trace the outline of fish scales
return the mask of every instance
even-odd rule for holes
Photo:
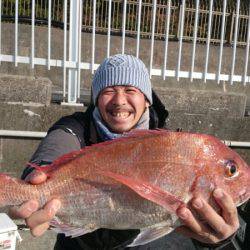
[[[5,175],[0,175],[0,206],[20,204],[29,199],[34,198],[39,200],[42,207],[49,199],[56,198],[61,200],[62,206],[58,214],[58,220],[53,224],[59,232],[65,232],[69,235],[80,234],[92,231],[99,228],[124,229],[141,229],[146,235],[151,229],[156,231],[148,237],[153,240],[171,231],[178,223],[175,211],[180,204],[189,206],[188,201],[198,192],[216,208],[216,203],[211,201],[211,194],[216,187],[220,187],[228,191],[237,205],[247,201],[250,195],[249,184],[250,176],[248,164],[235,152],[226,146],[218,139],[208,135],[182,132],[171,132],[166,130],[146,131],[135,131],[123,138],[102,143],[62,156],[49,166],[36,168],[45,172],[49,177],[46,182],[37,186],[31,185]],[[146,244],[140,241],[133,244]],[[84,228],[80,231],[76,228]]]
[[[78,195],[75,194],[65,200],[62,196],[63,206],[67,209],[61,209],[61,213],[67,215],[69,212],[67,207],[71,207],[71,216],[68,216],[67,223],[72,223],[76,225],[81,225],[83,222],[78,218],[91,218],[93,223],[102,227],[117,228],[117,224],[121,228],[127,228],[129,223],[130,228],[138,228],[138,226],[146,225],[150,225],[154,222],[160,222],[167,214],[165,210],[161,207],[156,208],[154,204],[149,205],[147,200],[141,199],[140,205],[138,202],[138,195],[130,190],[129,188],[118,187],[108,191],[103,188],[101,189],[105,191],[100,192],[99,187],[90,193],[85,192]],[[77,194],[79,191],[74,190]],[[112,207],[110,203],[110,202],[112,202]],[[148,217],[149,214],[152,217]],[[154,221],[151,218],[154,217]],[[75,220],[76,217],[77,223]],[[109,219],[112,218],[112,221]]]

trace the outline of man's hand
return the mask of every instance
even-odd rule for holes
[[[196,218],[195,218],[191,212],[188,208],[182,207],[178,209],[177,214],[185,226],[177,227],[177,231],[182,233],[187,236],[195,239],[201,242],[209,244],[215,244],[220,242],[230,237],[236,232],[239,227],[239,222],[236,207],[231,197],[225,192],[220,189],[216,189],[213,193],[214,198],[219,205],[221,209],[221,214],[219,214],[205,201],[200,197],[196,197],[191,201],[192,206],[203,219],[203,223]]]
[[[27,225],[30,229],[33,236],[40,236],[49,228],[49,224],[51,220],[55,215],[60,208],[61,204],[59,200],[54,199],[45,204],[43,208],[39,210],[39,205],[38,201],[34,200],[30,200],[24,203],[19,207],[12,207],[9,212],[10,217],[14,219],[25,219]],[[43,183],[47,178],[46,174],[40,171],[35,170],[26,177],[25,181],[30,183],[36,185]]]

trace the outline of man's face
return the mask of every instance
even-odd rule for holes
[[[120,133],[126,132],[132,129],[137,123],[141,117],[145,110],[145,108],[149,106],[149,104],[144,95],[140,90],[134,87],[128,86],[116,86],[112,87],[108,87],[102,90],[98,98],[98,103],[97,103],[101,116],[108,126],[113,132]]]

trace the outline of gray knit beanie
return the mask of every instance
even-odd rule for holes
[[[98,68],[94,76],[92,84],[92,98],[95,105],[99,94],[103,89],[107,87],[121,85],[125,85],[132,86],[137,88],[145,95],[151,105],[152,103],[152,92],[151,83],[148,71],[144,63],[139,59],[131,55],[119,54],[106,58]]]

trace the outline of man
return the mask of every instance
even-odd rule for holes
[[[82,147],[103,141],[120,137],[124,132],[128,132],[132,129],[153,129],[163,127],[167,112],[156,95],[152,91],[151,84],[148,72],[142,61],[130,55],[116,55],[104,60],[96,72],[92,84],[92,104],[85,113],[76,113],[70,116],[64,117],[53,125],[33,156],[31,162],[41,165],[47,165],[59,156],[74,150],[78,150]],[[192,202],[193,207],[206,223],[202,222],[194,216],[188,208],[179,208],[178,215],[185,225],[177,229],[177,231],[199,242],[212,245],[217,244],[228,239],[235,233],[239,226],[237,211],[230,196],[222,190],[216,189],[213,196],[220,206],[222,211],[219,215],[213,208],[200,197],[195,197]],[[122,249],[135,238],[139,230],[116,230],[100,229],[92,233],[73,239],[65,237],[59,234],[55,249]],[[48,229],[50,221],[60,208],[60,200],[52,199],[42,209],[38,209],[38,202],[34,200],[24,203],[21,207],[12,209],[13,216],[25,219],[34,236],[40,236]],[[24,170],[22,178],[33,184],[40,184],[46,180],[45,174],[29,167]],[[153,242],[134,249],[165,249],[170,239],[166,236]]]

